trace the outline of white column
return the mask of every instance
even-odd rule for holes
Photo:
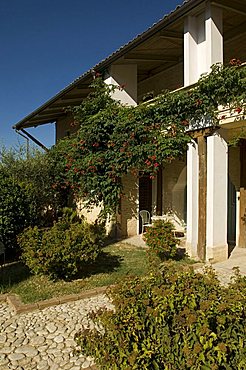
[[[137,105],[137,65],[129,64],[131,65],[113,65],[110,67],[109,74],[105,79],[105,83],[120,87],[112,93],[112,97],[116,100],[120,100],[123,104],[135,106]]]
[[[210,66],[218,62],[223,62],[223,47],[222,24],[222,10],[213,5],[208,1],[204,12],[195,16],[188,16],[185,21],[184,32],[184,85],[187,86],[196,82],[197,82],[201,75],[210,71]]]
[[[206,36],[206,67],[207,71],[209,71],[209,68],[214,64],[219,62],[223,63],[223,36],[222,34],[223,30],[223,26],[222,9],[210,4],[209,1],[206,8],[205,32]]]
[[[184,34],[184,85],[188,86],[198,81],[202,74],[210,72],[210,67],[217,62],[223,62],[222,10],[213,5],[209,0],[205,2],[205,9],[199,14],[188,16],[185,21]],[[213,137],[208,139],[209,146],[208,161],[208,186],[207,190],[208,194],[207,205],[207,228],[206,232],[207,242],[207,258],[217,258],[217,255],[223,259],[227,251],[227,227],[226,223],[227,215],[227,146],[225,142],[221,145],[222,139]],[[198,224],[199,172],[199,165],[197,145],[193,144],[188,148],[187,163],[187,249],[193,256],[197,254],[198,232]],[[219,182],[218,173],[223,172],[223,180],[224,188],[220,191],[217,186]],[[219,205],[223,201],[223,217],[220,216]],[[218,158],[223,157],[221,168]],[[211,142],[214,144],[214,150],[212,150]],[[215,230],[218,225],[219,222],[218,232]],[[221,237],[219,237],[220,231],[222,231]],[[220,255],[220,247],[223,250]],[[219,193],[217,199],[215,194]],[[219,157],[214,157],[215,153]],[[226,156],[224,151],[226,149]]]
[[[130,64],[128,65],[111,65],[108,74],[105,78],[104,82],[109,85],[118,86],[118,87],[112,94],[112,98],[119,101],[124,104],[130,106],[137,106],[137,65]],[[138,178],[128,174],[122,178],[122,181],[126,196],[122,200],[122,214],[120,218],[121,228],[123,228],[123,236],[131,236],[139,234],[139,182]]]
[[[207,214],[206,237],[206,260],[221,261],[228,258],[227,231],[227,193],[228,171],[228,147],[226,141],[217,134],[207,137]]]
[[[186,244],[187,252],[193,257],[197,256],[198,231],[198,192],[199,178],[198,165],[199,161],[198,152],[198,148],[197,144],[194,140],[193,142],[189,144],[187,155],[187,240]]]
[[[188,16],[185,21],[184,36],[184,86],[188,86],[198,80],[197,65],[197,22],[196,17]]]

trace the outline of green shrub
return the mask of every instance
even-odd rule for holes
[[[57,219],[57,215],[61,210],[61,208],[68,204],[69,190],[64,185],[60,186],[54,181],[57,174],[65,170],[62,165],[62,159],[55,155],[55,148],[44,153],[31,147],[27,153],[26,147],[22,146],[7,149],[4,147],[0,146],[0,176],[4,176],[9,178],[9,184],[13,182],[19,185],[25,193],[25,200],[28,205],[29,219],[26,226],[51,226],[54,220]]]
[[[109,293],[115,308],[114,312],[103,309],[89,316],[96,321],[97,331],[84,328],[76,335],[76,341],[82,352],[94,357],[101,370],[121,370],[175,370],[179,369],[206,370],[241,370],[246,368],[246,280],[239,277],[229,287],[221,286],[212,270],[202,274],[191,271],[178,272],[166,263],[162,272],[151,274],[143,278],[137,278],[123,282]]]
[[[18,240],[22,250],[22,259],[34,274],[44,274],[54,278],[64,278],[69,279],[82,270],[84,264],[94,261],[97,257],[103,245],[104,239],[104,228],[100,225],[92,225],[84,221],[71,223],[66,215],[57,222],[50,229],[40,229],[37,227],[31,228],[27,228],[23,233],[19,235]]]
[[[179,239],[175,238],[174,231],[175,230],[174,226],[171,222],[162,220],[155,220],[152,227],[148,227],[144,235],[144,239],[149,247],[148,255],[151,263],[156,260],[156,258],[162,261],[173,258],[177,255],[177,246],[179,243]]]
[[[30,212],[29,204],[27,200],[25,189],[18,184],[14,179],[0,172],[0,239],[8,250],[12,249],[17,247],[17,242],[16,238],[18,234],[28,225]]]

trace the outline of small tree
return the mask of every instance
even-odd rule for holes
[[[67,196],[61,187],[54,186],[55,171],[59,171],[60,169],[56,162],[57,158],[48,153],[43,153],[36,149],[32,149],[29,153],[27,159],[25,151],[21,146],[16,149],[12,148],[8,150],[2,148],[0,155],[0,172],[5,174],[10,177],[24,189],[26,189],[26,197],[28,200],[30,207],[30,225],[42,225],[47,223],[47,210],[52,211],[54,217],[60,209],[66,205]]]
[[[26,189],[21,186],[16,180],[11,177],[4,174],[0,173],[0,240],[2,241],[6,248],[11,249],[16,248],[17,244],[16,236],[17,236],[19,232],[23,230],[25,226],[27,226],[30,221],[30,205],[27,198],[26,193]]]
[[[3,146],[0,151],[0,239],[8,249],[17,247],[16,235],[26,227],[37,225],[42,226],[53,223],[60,209],[66,204],[67,194],[61,187],[54,187],[54,172],[59,169],[55,162],[56,159],[49,155],[33,149],[29,154],[27,159],[24,147],[6,149]]]

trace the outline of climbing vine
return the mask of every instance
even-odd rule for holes
[[[230,66],[214,65],[210,74],[203,76],[192,89],[184,89],[174,92],[165,91],[151,102],[140,104],[136,107],[126,106],[111,98],[111,94],[114,87],[106,85],[100,77],[96,78],[92,84],[93,90],[80,106],[71,108],[71,112],[74,118],[70,125],[78,125],[78,130],[76,135],[60,141],[49,154],[60,158],[59,166],[63,169],[57,173],[54,187],[59,186],[71,188],[76,195],[83,197],[88,207],[101,204],[105,213],[114,213],[120,200],[124,195],[121,180],[124,175],[130,173],[136,175],[143,173],[149,175],[151,179],[155,178],[160,167],[171,161],[184,155],[191,138],[188,132],[199,127],[204,122],[212,126],[218,126],[219,120],[225,118],[218,115],[218,106],[223,105],[238,113],[243,112],[246,92],[246,67],[239,67],[240,61],[232,60]]]

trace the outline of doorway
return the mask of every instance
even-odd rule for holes
[[[229,175],[228,176],[228,201],[227,222],[227,240],[229,251],[229,255],[230,255],[236,244],[236,195],[237,197],[235,185],[233,184]]]
[[[152,216],[152,181],[149,177],[148,175],[142,175],[139,179],[139,211],[144,210],[145,210],[149,211]],[[142,229],[142,225],[141,218],[139,218],[139,233],[141,233]]]

